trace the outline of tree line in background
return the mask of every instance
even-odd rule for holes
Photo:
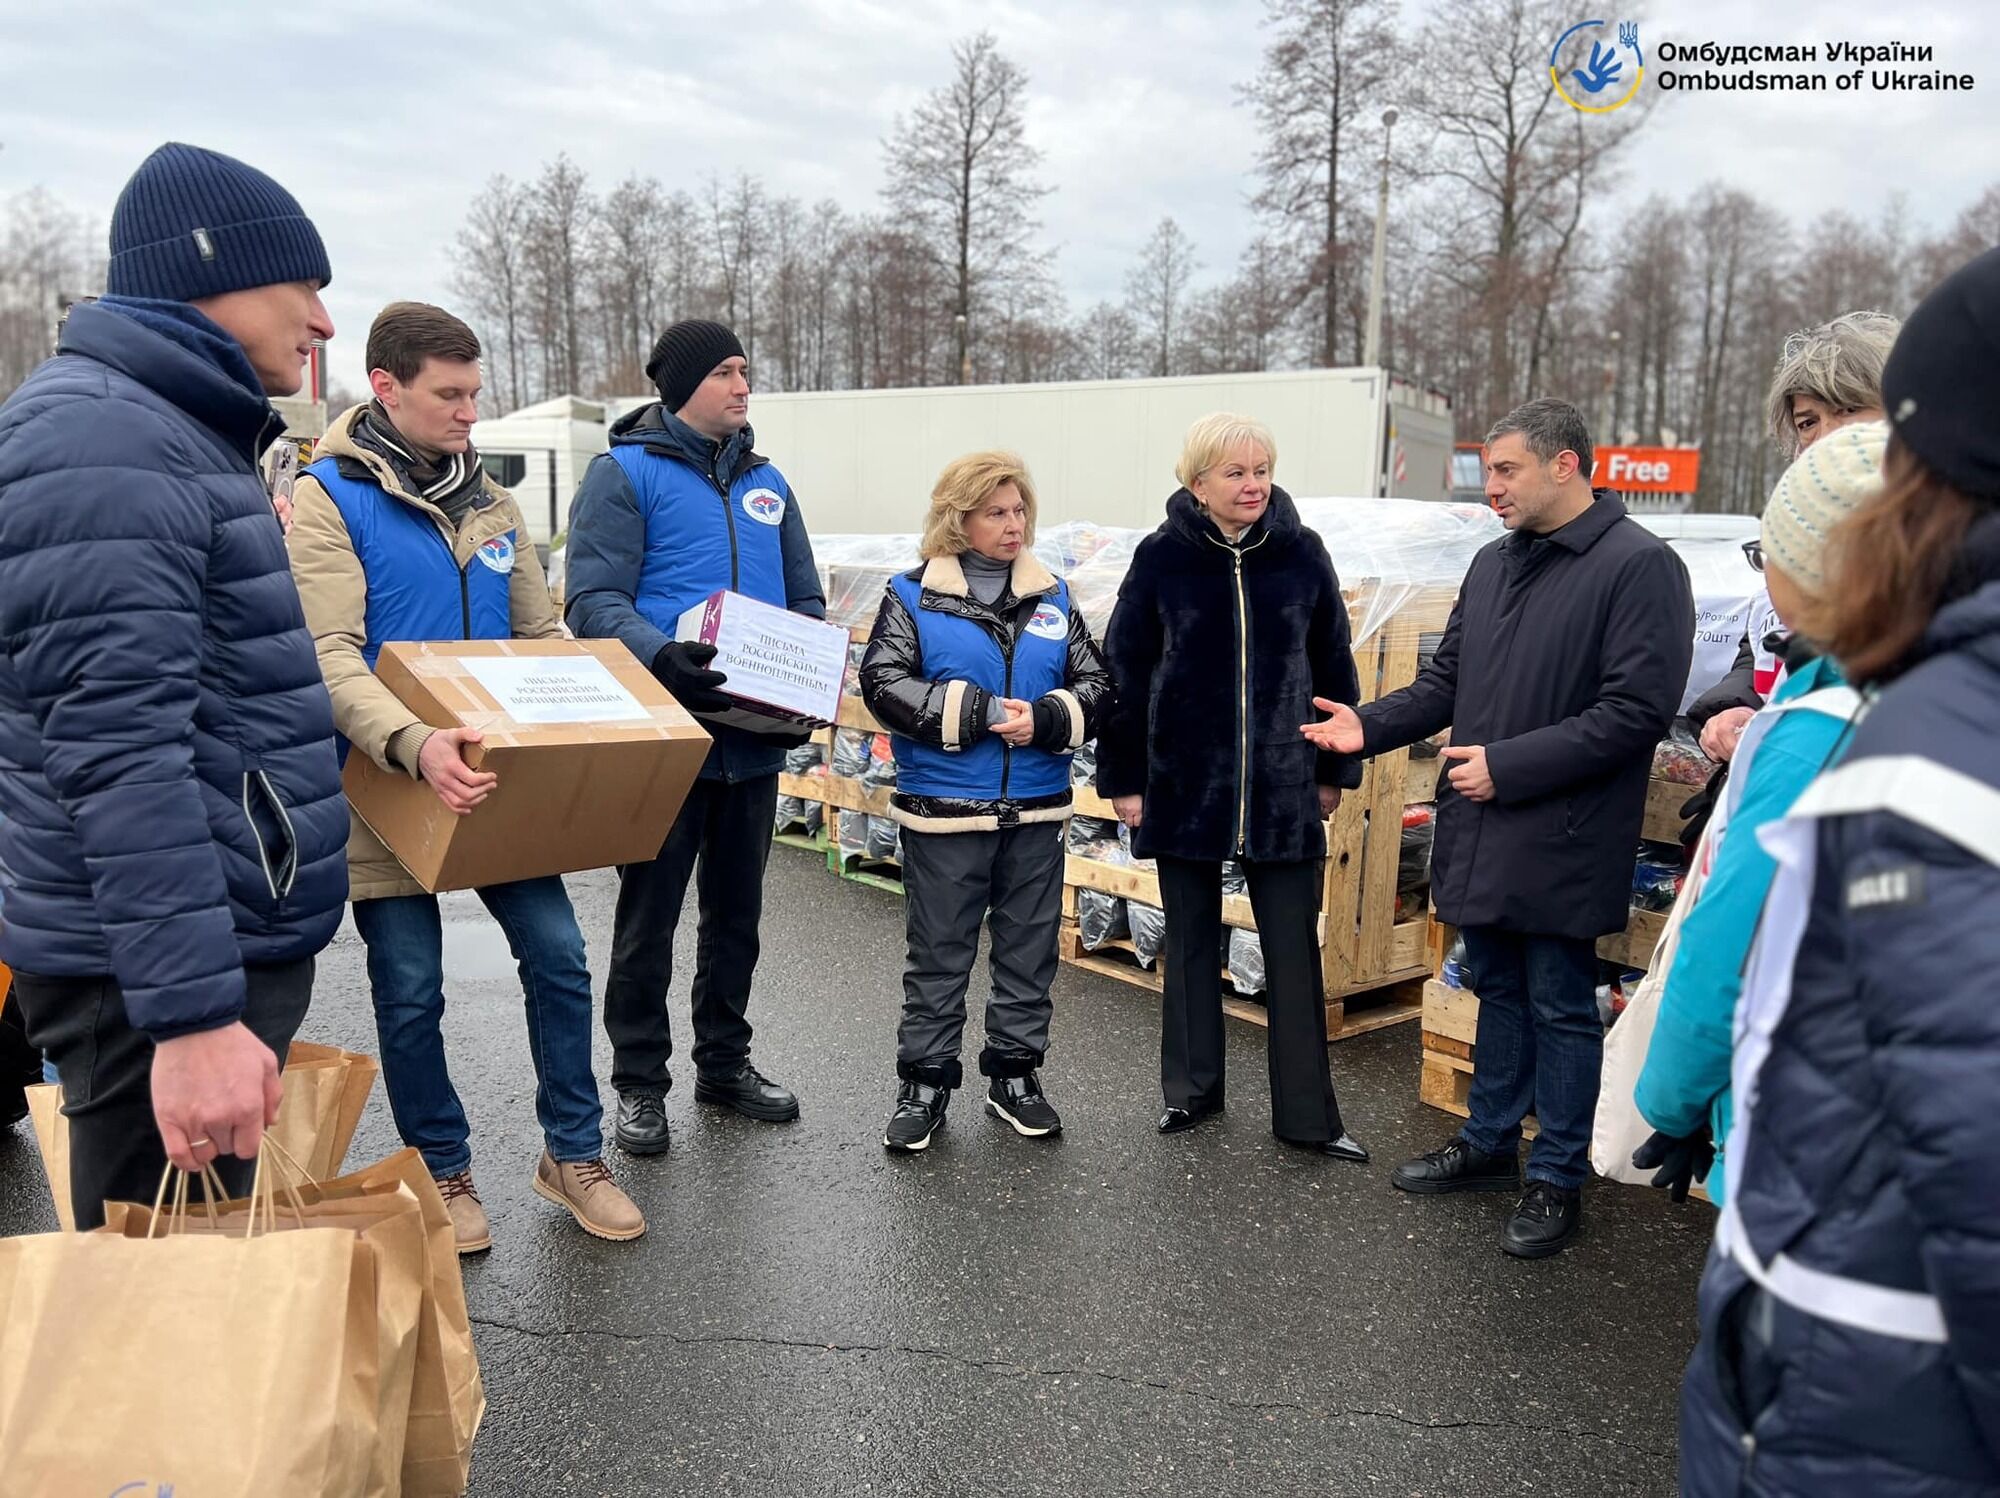
[[[636,174],[603,190],[564,155],[523,181],[497,175],[474,197],[450,251],[454,305],[486,340],[489,385],[501,410],[567,392],[593,396],[644,392],[644,363],[657,330],[680,316],[716,317],[736,328],[766,391],[1216,373],[1362,362],[1377,195],[1385,158],[1391,184],[1381,362],[1451,396],[1461,439],[1476,439],[1500,414],[1534,393],[1574,400],[1603,440],[1699,444],[1705,451],[1700,509],[1758,509],[1782,462],[1764,429],[1763,391],[1786,332],[1859,307],[1902,313],[1953,266],[2000,240],[2000,182],[1945,226],[1925,232],[1890,186],[1872,221],[1842,207],[1794,224],[1746,191],[1717,182],[1636,203],[1617,178],[1621,158],[1651,99],[1604,117],[1570,111],[1547,85],[1546,45],[1569,17],[1556,0],[1440,0],[1412,33],[1400,28],[1396,0],[1267,0],[1263,60],[1239,96],[1259,125],[1251,202],[1262,228],[1233,269],[1210,268],[1184,226],[1164,216],[1136,252],[1120,299],[1070,306],[1035,212],[1048,187],[1024,128],[1029,79],[984,32],[955,47],[948,79],[885,135],[880,201],[862,208],[771,195],[752,174],[671,185]],[[91,267],[82,223],[38,191],[13,201],[0,236],[0,390],[10,389],[46,348],[55,291],[83,283]],[[1479,37],[1480,64],[1411,100],[1403,85]]]

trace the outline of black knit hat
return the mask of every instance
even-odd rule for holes
[[[269,176],[234,158],[191,145],[170,142],[147,157],[123,189],[113,210],[106,290],[115,295],[184,301],[262,286],[298,281],[330,282],[330,262],[318,231],[292,195]]]
[[[2000,430],[1993,417],[2000,404],[2000,247],[1965,264],[1928,295],[1905,322],[1883,370],[1883,407],[1897,437],[1930,469],[1962,493],[1978,499],[2000,499]]]
[[[728,327],[712,321],[689,319],[672,324],[660,335],[646,366],[646,374],[655,382],[667,411],[676,412],[685,404],[701,381],[730,357],[744,357],[744,351],[735,334]]]

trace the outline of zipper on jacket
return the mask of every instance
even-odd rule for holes
[[[459,565],[455,552],[454,538],[448,533],[443,523],[438,521],[437,532],[449,558],[453,564],[460,584],[462,624],[462,639],[472,640],[472,620],[470,604],[468,569],[472,562],[470,557],[464,565]]]
[[[734,518],[734,506],[731,501],[728,488],[722,481],[719,466],[723,445],[718,444],[713,466],[709,476],[724,505],[731,553],[731,591],[740,591],[740,562],[737,527]]]
[[[1246,551],[1262,544],[1268,537],[1268,531],[1246,547],[1233,546],[1214,537],[1208,539],[1230,551],[1232,558],[1237,622],[1239,755],[1238,770],[1239,794],[1237,806],[1235,849],[1238,858],[1243,856],[1246,842],[1249,758],[1248,729],[1248,628],[1247,603],[1243,578],[1243,558]]]
[[[1014,642],[1010,631],[1003,631],[1002,644],[1004,668],[1003,677],[1003,695],[1011,697],[1012,687],[1012,670],[1014,658]],[[1003,738],[1002,743],[1003,759],[999,795],[1002,806],[1001,817],[1005,822],[1005,810],[1011,766],[1011,745]]]

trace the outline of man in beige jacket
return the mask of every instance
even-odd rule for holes
[[[372,674],[381,645],[390,640],[557,637],[563,632],[516,501],[485,476],[470,439],[481,384],[478,340],[460,319],[426,303],[398,302],[383,310],[370,329],[366,353],[374,399],[337,417],[296,486],[289,555],[345,749],[429,783],[455,815],[477,815],[496,778],[468,766],[461,750],[480,739],[476,729],[431,729]],[[491,1247],[490,1227],[472,1182],[468,1121],[448,1075],[441,1032],[444,1003],[440,908],[357,815],[348,846],[355,923],[366,945],[385,1083],[401,1138],[421,1151],[450,1208],[461,1254]],[[476,892],[505,934],[520,968],[545,1150],[532,1181],[535,1192],[568,1209],[589,1234],[618,1241],[639,1237],[646,1221],[602,1163],[602,1107],[591,1065],[592,995],[582,936],[560,877],[487,886]]]

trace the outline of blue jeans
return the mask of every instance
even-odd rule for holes
[[[400,1137],[420,1151],[433,1176],[444,1177],[468,1169],[471,1157],[468,1122],[447,1070],[441,1027],[444,1008],[441,917],[435,896],[421,894],[356,901],[353,916],[367,949],[385,1085]],[[537,1077],[536,1108],[550,1154],[558,1162],[587,1161],[601,1156],[602,1107],[591,1065],[593,1004],[583,939],[561,878],[554,876],[486,887],[475,892],[499,924],[520,967],[531,1057]]]
[[[1597,961],[1594,941],[1518,933],[1491,927],[1463,928],[1471,984],[1479,999],[1474,1076],[1469,1095],[1469,1118],[1460,1135],[1476,1149],[1489,1154],[1511,1155],[1519,1150],[1522,1120],[1532,1108],[1540,1130],[1529,1155],[1525,1176],[1568,1188],[1580,1187],[1588,1171],[1587,1154],[1600,1084],[1603,1032],[1596,1005]]]

